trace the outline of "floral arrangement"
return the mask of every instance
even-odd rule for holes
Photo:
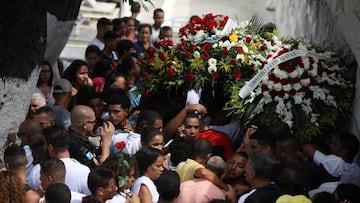
[[[336,52],[320,51],[300,40],[285,40],[278,37],[276,31],[266,31],[253,19],[235,27],[227,35],[222,32],[228,20],[227,16],[207,14],[203,18],[195,17],[179,31],[180,43],[176,45],[170,41],[160,41],[154,44],[156,49],[149,49],[142,61],[145,68],[144,76],[141,81],[141,89],[144,95],[159,88],[181,90],[199,89],[207,86],[216,87],[221,86],[229,99],[225,107],[232,114],[237,116],[241,124],[245,126],[250,122],[256,120],[266,124],[270,124],[279,120],[285,121],[291,128],[294,134],[305,140],[309,140],[320,132],[323,127],[335,126],[335,122],[352,101],[352,84],[343,77],[345,69],[339,66],[340,59]],[[257,77],[258,82],[249,92],[250,96],[241,98],[238,93],[253,77]],[[272,63],[287,54],[293,55],[297,50],[304,54],[281,61],[276,64]],[[262,72],[261,77],[257,75]]]

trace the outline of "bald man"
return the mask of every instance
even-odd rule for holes
[[[104,123],[100,130],[99,130],[102,142],[101,143],[101,152],[100,159],[97,159],[97,155],[95,153],[95,146],[89,142],[88,137],[93,135],[94,127],[96,123],[96,119],[95,112],[90,107],[83,105],[77,105],[72,109],[71,114],[71,124],[69,128],[69,132],[71,137],[69,148],[70,156],[85,165],[92,169],[97,165],[105,160],[109,156],[110,152],[110,146],[111,138],[115,130],[113,125],[109,122],[104,122]]]
[[[32,150],[30,146],[33,146],[38,144],[36,143],[41,143],[43,139],[42,130],[43,130],[38,120],[34,119],[27,119],[20,124],[18,133],[18,137],[19,137],[21,141],[21,145],[23,148],[25,152],[27,160],[26,169],[27,178],[27,182],[29,182],[29,175],[33,167],[34,158],[32,154]]]

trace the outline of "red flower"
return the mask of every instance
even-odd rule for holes
[[[187,41],[185,39],[181,39],[181,43],[182,45],[186,44]]]
[[[150,80],[151,76],[150,74],[145,74],[144,77],[146,80]]]
[[[230,62],[230,65],[234,67],[236,66],[236,61],[232,59]]]
[[[226,55],[230,52],[228,50],[225,46],[223,49],[223,53]]]
[[[241,74],[240,70],[237,70],[233,72],[233,77],[236,79],[240,79],[242,75]]]
[[[236,49],[239,53],[243,53],[244,52],[242,46],[237,46]]]
[[[267,91],[268,90],[268,86],[264,84],[261,85],[261,90],[263,91]]]
[[[211,47],[212,46],[208,43],[206,43],[202,45],[202,49],[207,50],[209,50]]]
[[[285,85],[289,84],[289,83],[288,79],[281,79],[280,83],[282,84],[280,85]]]
[[[194,74],[190,73],[188,73],[187,72],[186,77],[189,81],[191,81],[195,80],[195,78]]]
[[[194,46],[196,45],[191,44],[188,49],[188,51],[194,51],[196,47]]]
[[[184,50],[184,46],[180,44],[180,46],[179,44],[177,48],[180,50]]]
[[[310,81],[310,85],[314,86],[318,84],[318,83],[315,78],[311,78]]]
[[[123,141],[115,143],[115,147],[122,150],[126,147],[126,143]]]
[[[173,69],[168,69],[167,71],[167,75],[170,77],[172,77],[175,73]]]
[[[285,92],[282,90],[280,91],[278,91],[277,94],[279,97],[284,97],[285,96]]]
[[[252,39],[251,37],[246,37],[246,42],[249,43],[253,40]]]
[[[296,77],[294,79],[293,77],[290,81],[291,84],[295,84],[300,82],[300,78]]]
[[[159,57],[162,61],[166,61],[166,55],[162,52],[159,53]]]
[[[145,91],[142,92],[142,97],[148,97],[149,95],[149,93]]]
[[[308,86],[303,86],[301,90],[306,93],[308,93],[310,90]]]
[[[212,72],[211,75],[212,78],[214,79],[218,78],[219,75],[218,72]]]
[[[290,73],[294,71],[296,69],[292,66],[287,66],[283,69],[288,73]]]
[[[191,55],[192,54],[188,51],[186,51],[185,54],[186,57],[190,57]]]
[[[294,96],[296,94],[296,90],[292,89],[289,91],[289,95]]]
[[[203,52],[205,53],[201,54],[201,58],[203,59],[207,59],[209,56],[207,52]]]
[[[149,59],[147,60],[149,64],[152,64],[154,62],[154,58],[150,57],[151,58],[147,58]]]
[[[263,45],[261,46],[260,47],[261,52],[262,51],[266,50],[267,47]]]
[[[136,63],[138,65],[142,64],[141,60],[137,60]]]

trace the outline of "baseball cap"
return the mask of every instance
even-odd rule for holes
[[[276,201],[276,203],[311,203],[311,200],[306,197],[303,195],[297,195],[293,196],[289,195],[283,195],[279,197]]]
[[[55,82],[53,88],[54,86],[53,91],[55,93],[64,93],[71,92],[72,90],[72,86],[70,82],[66,79],[61,78],[56,81]]]
[[[333,155],[326,155],[317,150],[316,150],[313,156],[313,160],[315,164],[319,165],[322,164],[323,166],[329,174],[335,177],[339,177],[343,174],[345,165],[345,162],[341,159],[343,158]]]

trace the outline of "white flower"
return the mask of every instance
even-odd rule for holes
[[[276,83],[274,84],[274,88],[277,92],[278,91],[282,90],[282,86],[281,83]]]
[[[299,73],[295,68],[295,70],[290,73],[289,72],[289,77],[292,78],[294,78],[298,76],[299,74]]]
[[[307,79],[301,79],[300,82],[303,86],[308,86],[310,83],[310,78],[305,78]]]
[[[283,99],[278,97],[277,95],[274,99],[276,99],[274,100],[279,102],[277,103],[275,112],[280,115],[284,115],[286,112],[286,108],[284,102],[284,100]]]
[[[217,59],[213,58],[210,58],[208,61],[209,66],[216,66],[217,62]],[[200,54],[199,55],[200,57]]]
[[[270,94],[269,95],[269,91],[264,91],[263,94],[264,103],[267,104],[272,102],[272,98]]]
[[[288,85],[283,85],[282,87],[284,91],[290,91],[292,88],[291,84],[286,84]]]
[[[217,72],[217,67],[215,66],[209,66],[208,68],[208,72],[211,74],[213,72]]]
[[[288,73],[279,69],[280,68],[275,68],[273,72],[275,75],[281,79],[289,78],[288,77]]]
[[[249,51],[248,47],[245,45],[240,45],[243,49],[244,54],[245,53],[248,53]]]
[[[321,115],[319,114],[317,114],[311,113],[311,117],[310,122],[315,124],[317,127],[319,125],[317,121],[319,116]]]
[[[274,88],[274,82],[270,80],[268,80],[266,84],[267,84],[268,89],[271,90]]]
[[[299,84],[301,83],[296,83],[292,85],[292,88],[297,91],[301,89],[303,87]]]
[[[299,76],[300,76],[304,73],[304,69],[298,66],[297,65],[296,71],[297,71]]]
[[[324,89],[319,87],[320,86],[315,86],[313,92],[313,98],[316,99],[320,99],[324,101],[326,99],[326,95]]]
[[[243,62],[245,58],[244,54],[237,54],[236,56],[236,60],[242,59],[240,60]]]
[[[295,105],[296,104],[301,104],[303,101],[303,97],[306,95],[302,92],[300,92],[296,93],[293,97]]]
[[[200,58],[200,53],[198,51],[194,51],[193,56],[195,56],[193,57],[197,59]]]

